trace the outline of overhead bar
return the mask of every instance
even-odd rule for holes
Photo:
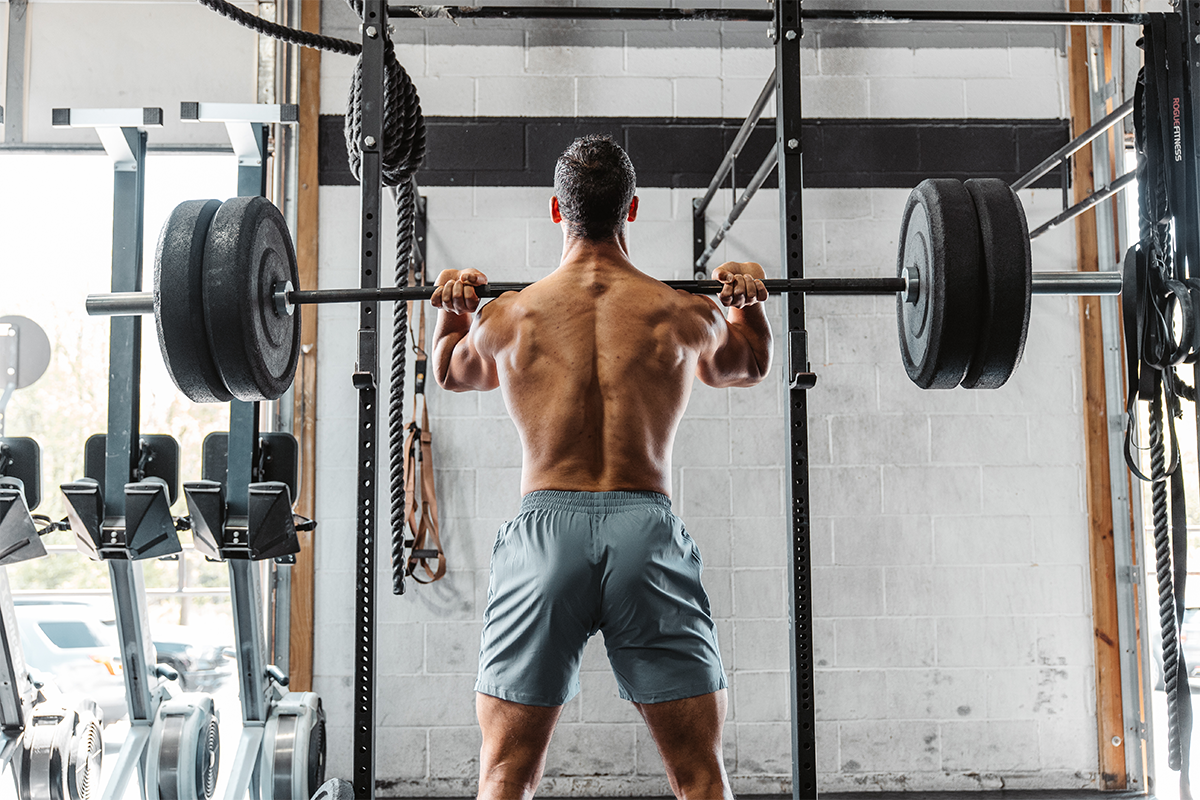
[[[775,14],[771,9],[597,7],[559,6],[410,6],[397,5],[388,7],[388,17],[459,20],[464,19],[548,19],[571,20],[658,20],[681,21],[687,20],[731,22],[739,21],[756,22],[772,22]]]
[[[1022,24],[1039,25],[1144,25],[1151,15],[1139,13],[1059,12],[990,11],[922,10],[868,10],[804,9],[801,13],[801,19],[861,23],[941,23],[1018,25]]]
[[[723,22],[773,22],[775,13],[770,9],[595,7],[561,6],[429,6],[389,5],[388,17],[459,20],[464,19],[508,19],[716,21]],[[803,9],[800,17],[805,20],[866,24],[885,23],[929,23],[1027,25],[1125,25],[1140,26],[1146,23],[1151,14],[1125,13],[917,10],[861,10]]]
[[[749,115],[743,123],[709,185],[704,197],[695,204],[693,215],[703,215],[708,205],[731,169],[736,158],[740,154],[754,127],[760,119],[766,106],[774,92],[776,81],[776,72],[773,68],[772,73],[764,86]]]
[[[1112,196],[1121,190],[1133,184],[1136,180],[1136,170],[1126,174],[1115,180],[1109,186],[1094,193],[1078,203],[1065,210],[1057,216],[1029,233],[1030,239],[1034,239],[1046,232],[1076,217]]]
[[[1097,122],[1085,132],[1065,145],[1011,185],[1014,191],[1025,189],[1045,174],[1108,130],[1133,111],[1134,101],[1131,99]]]

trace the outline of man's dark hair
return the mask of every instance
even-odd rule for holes
[[[593,134],[576,139],[558,159],[555,170],[554,187],[561,215],[567,223],[571,235],[586,239],[604,239],[620,229],[626,220],[635,191],[636,178],[633,166],[626,153],[611,136]]]

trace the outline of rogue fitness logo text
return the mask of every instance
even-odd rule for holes
[[[1173,101],[1174,148],[1175,161],[1178,162],[1182,161],[1182,146],[1181,139],[1182,135],[1181,122],[1181,103],[1180,98],[1176,97]]]

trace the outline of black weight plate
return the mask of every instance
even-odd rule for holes
[[[272,203],[263,197],[238,197],[225,202],[218,211],[209,230],[204,256],[205,293],[204,304],[209,341],[217,368],[230,392],[243,402],[276,399],[292,384],[299,354],[300,316],[298,307],[290,314],[275,311],[274,290],[288,282],[298,286],[298,270],[293,246],[284,217]]]
[[[909,303],[901,294],[897,308],[900,347],[903,362],[910,379],[922,389],[949,389],[958,385],[965,374],[978,340],[979,317],[982,295],[982,271],[979,226],[971,197],[962,183],[954,179],[930,179],[922,182],[911,193],[904,211],[898,258],[898,272],[908,269],[919,273],[919,294],[915,303]]]
[[[981,233],[985,285],[979,341],[961,385],[966,388],[995,389],[1003,385],[1011,376],[1021,359],[1029,325],[1032,291],[1032,265],[1027,222],[1019,199],[1005,181],[997,179],[972,179],[964,183],[974,202]]]
[[[203,304],[203,259],[208,229],[221,203],[216,200],[194,200],[182,203],[173,210],[160,234],[155,258],[154,289],[155,318],[160,348],[169,373],[180,391],[195,403],[227,402],[233,398],[216,367],[209,344]]]

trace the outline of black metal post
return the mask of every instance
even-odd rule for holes
[[[375,794],[374,724],[375,556],[375,501],[377,489],[377,446],[378,302],[366,302],[361,305],[357,368],[353,379],[359,392],[359,434],[358,457],[355,642],[353,759],[354,767],[353,783],[356,800],[374,800]],[[387,31],[387,8],[384,0],[367,0],[363,3],[362,104],[361,178],[360,283],[363,288],[378,288],[379,282],[380,205],[381,207],[385,46]]]
[[[791,575],[789,594],[793,799],[817,798],[817,786],[811,601],[810,524],[806,382],[796,375],[809,373],[805,322],[805,300],[802,294],[791,294],[783,298],[787,331],[785,379],[789,385],[785,422],[788,435],[787,483],[791,490],[787,510],[788,527],[791,543]],[[801,89],[801,0],[776,0],[776,121],[780,210],[781,256],[785,279],[803,279]]]

